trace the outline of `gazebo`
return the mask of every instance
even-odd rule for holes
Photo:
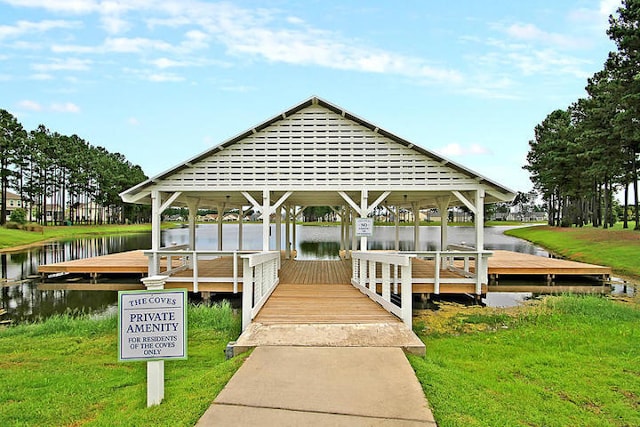
[[[161,214],[167,207],[182,206],[189,209],[189,243],[185,249],[198,256],[195,246],[197,209],[205,208],[218,210],[218,250],[222,252],[223,212],[238,210],[239,236],[236,252],[254,250],[252,266],[269,254],[277,254],[278,261],[271,276],[277,281],[277,270],[282,252],[285,258],[291,257],[292,229],[290,225],[302,208],[309,206],[331,206],[342,219],[341,245],[346,258],[354,257],[354,281],[373,289],[384,280],[365,263],[376,264],[373,252],[368,254],[368,218],[376,207],[383,207],[393,213],[397,225],[399,209],[410,209],[414,215],[414,242],[417,249],[420,239],[420,210],[437,208],[440,213],[441,221],[440,252],[431,258],[437,262],[437,270],[445,266],[448,247],[447,234],[447,210],[454,206],[466,206],[475,216],[475,240],[473,248],[461,248],[475,255],[475,273],[466,265],[456,267],[476,276],[476,294],[481,293],[482,280],[486,282],[486,263],[482,263],[484,248],[483,235],[484,205],[512,200],[515,195],[511,190],[458,164],[392,133],[318,97],[312,97],[228,140],[178,165],[123,192],[121,196],[125,202],[150,204],[152,208],[152,240],[149,275],[160,274],[160,259],[165,248],[160,247],[160,230]],[[262,248],[242,248],[242,224],[244,213],[249,207],[260,214],[262,222]],[[272,221],[276,224],[275,247],[270,247],[270,229]],[[285,248],[279,247],[283,230],[285,234]],[[434,287],[437,294],[441,282],[436,277]],[[455,267],[451,256],[449,267]],[[246,276],[240,281],[247,285]],[[238,290],[236,277],[234,291]]]

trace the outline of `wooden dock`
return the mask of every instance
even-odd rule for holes
[[[611,268],[601,266],[501,250],[495,250],[489,259],[488,273],[493,285],[499,280],[517,277],[537,278],[549,282],[559,277],[581,278],[586,277],[606,282],[612,273]],[[70,289],[103,290],[141,289],[142,285],[138,283],[110,284],[97,283],[96,278],[101,275],[135,275],[146,276],[148,261],[142,250],[137,250],[97,257],[38,266],[39,273],[53,275],[64,273],[72,273],[78,275],[87,275],[94,278],[93,283],[42,283],[40,289]],[[319,284],[349,284],[351,276],[351,260],[323,260],[315,261],[282,259],[280,274],[280,283],[304,285]],[[198,291],[225,293],[233,291],[233,258],[228,256],[210,260],[199,260],[198,265]],[[166,284],[166,288],[183,288],[193,290],[192,270],[183,270],[172,275]],[[433,277],[434,271],[434,262],[417,259],[413,261],[412,274],[414,278]],[[467,283],[441,285],[441,293],[475,294],[474,286]],[[417,283],[413,285],[413,293],[434,293],[433,284]],[[441,277],[451,279],[458,277],[456,272],[441,271]],[[237,290],[242,292],[242,282],[240,277]],[[161,271],[166,270],[166,261],[162,260]],[[481,292],[486,293],[489,288],[485,285]],[[240,263],[239,271],[243,271]]]
[[[609,280],[613,270],[609,267],[596,265],[560,259],[536,256],[534,255],[502,250],[495,250],[489,260],[489,268],[488,275],[494,280],[498,280],[507,276],[540,276],[547,277],[552,279],[558,276],[588,276],[602,280]]]

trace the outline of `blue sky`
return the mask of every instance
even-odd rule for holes
[[[616,48],[606,35],[608,17],[620,4],[619,0],[578,0],[338,1],[326,0],[286,1],[96,0],[0,0],[0,107],[13,113],[28,131],[42,124],[62,134],[77,134],[91,143],[122,154],[151,177],[315,95],[383,128],[518,191],[529,191],[532,186],[523,167],[534,127],[555,109],[565,108],[584,95],[586,79],[602,68],[608,52]]]

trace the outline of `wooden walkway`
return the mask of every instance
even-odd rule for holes
[[[288,284],[280,283],[254,320],[263,324],[303,324],[314,323],[333,324],[370,323],[401,322],[398,318],[392,315],[353,286],[349,284]]]

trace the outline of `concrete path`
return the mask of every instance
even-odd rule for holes
[[[309,347],[265,346],[257,347],[218,396],[212,405],[197,423],[197,427],[234,425],[239,426],[437,426],[417,379],[401,348],[379,347]]]

